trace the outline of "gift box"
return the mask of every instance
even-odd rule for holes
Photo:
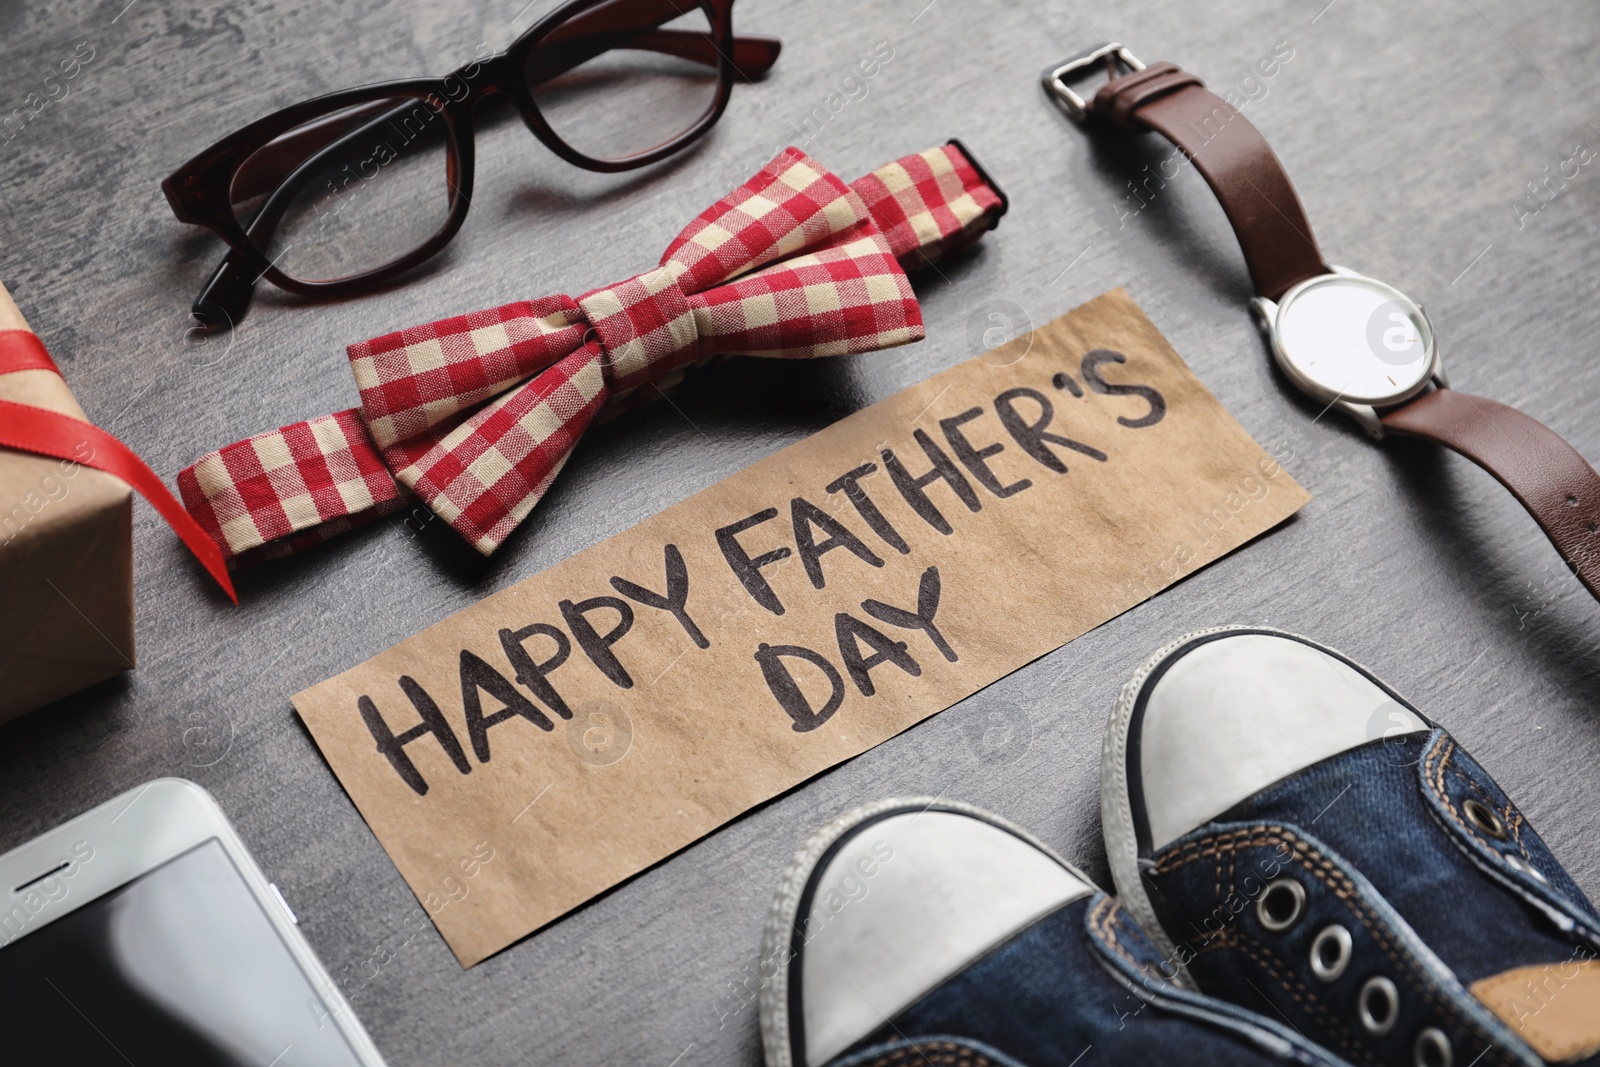
[[[57,458],[0,447],[0,658],[0,721],[7,720],[134,667],[135,649],[132,559],[132,488],[118,478],[86,465],[95,460],[98,438],[86,435],[72,458]],[[0,374],[0,399],[42,408],[89,424],[62,377],[48,369],[23,369]],[[4,287],[0,285],[0,331],[30,329]]]

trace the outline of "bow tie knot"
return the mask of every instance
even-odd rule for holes
[[[576,301],[605,354],[603,366],[610,386],[623,392],[699,359],[702,333],[700,321],[679,281],[689,268],[675,261],[612,286],[596,289]]]

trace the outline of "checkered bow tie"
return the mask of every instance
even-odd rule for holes
[[[671,243],[657,268],[579,297],[555,296],[458,316],[354,344],[347,350],[363,406],[261,434],[211,453],[178,475],[184,505],[235,565],[283,555],[405,506],[413,493],[487,556],[499,546],[541,498],[596,415],[641,390],[652,395],[691,364],[725,353],[799,358],[871,351],[922,339],[923,323],[904,270],[971,241],[995,224],[1003,203],[955,144],[897,160],[849,186],[795,148],[786,149],[751,179],[700,215]]]

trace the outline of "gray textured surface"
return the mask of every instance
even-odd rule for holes
[[[930,336],[918,346],[819,365],[738,362],[594,436],[520,533],[486,566],[434,529],[415,539],[384,524],[241,578],[242,608],[230,608],[145,505],[136,515],[139,671],[0,729],[0,849],[148,778],[185,774],[218,796],[334,974],[371,973],[375,951],[393,955],[372,980],[347,982],[356,1008],[392,1064],[750,1064],[759,1058],[754,1009],[740,1000],[777,870],[807,831],[846,807],[893,793],[941,794],[996,808],[1106,879],[1096,803],[1099,732],[1118,685],[1149,649],[1183,630],[1225,621],[1264,622],[1314,635],[1366,662],[1446,723],[1508,788],[1591,896],[1600,895],[1599,609],[1508,495],[1476,467],[1422,445],[1377,446],[1284,391],[1246,314],[1247,276],[1220,212],[1190,170],[1123,227],[1127,173],[1165,154],[1161,145],[1093,146],[1044,101],[1035,78],[1047,63],[1110,36],[1243,93],[1249,66],[1286,40],[1295,54],[1247,110],[1289,165],[1330,259],[1397,283],[1430,308],[1455,385],[1517,404],[1600,458],[1593,274],[1600,265],[1600,163],[1519,226],[1512,204],[1581,142],[1600,146],[1600,28],[1586,0],[1525,4],[1515,0],[1150,2],[953,0],[740,0],[739,25],[784,37],[785,55],[765,83],[739,89],[722,125],[695,151],[647,175],[608,179],[566,167],[512,123],[480,140],[476,207],[444,263],[384,295],[308,308],[267,290],[232,340],[192,344],[185,309],[216,258],[215,244],[172,221],[156,183],[192,152],[279,105],[381,77],[443,72],[483,42],[504,45],[523,1],[356,4],[331,0],[0,2],[0,113],[22,101],[82,41],[96,51],[67,94],[0,147],[0,274],[57,357],[84,408],[167,475],[224,442],[354,403],[343,344],[446,314],[612,281],[651,264],[678,227],[751,170],[880,38],[893,42],[895,60],[805,147],[848,178],[903,153],[960,135],[1012,194],[1013,212],[979,252],[919,285]],[[1317,498],[1295,522],[974,697],[737,822],[536,936],[464,973],[431,928],[408,940],[414,899],[292,714],[289,695],[695,491],[857,408],[974,354],[968,322],[1002,298],[1041,322],[1123,284],[1233,413]],[[986,758],[980,738],[993,727],[1028,738],[1013,763]]]

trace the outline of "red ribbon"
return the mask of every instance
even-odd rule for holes
[[[36,406],[0,399],[0,446],[77,463],[113,475],[137,490],[162,516],[236,605],[238,601],[220,548],[187,513],[157,475],[137,455],[117,438],[93,425],[67,415]],[[42,342],[30,330],[0,330],[0,375],[27,370],[44,370],[61,374]],[[80,448],[86,442],[92,449],[91,459],[81,459]]]

